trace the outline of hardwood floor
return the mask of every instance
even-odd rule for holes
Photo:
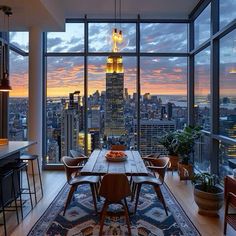
[[[24,219],[25,220],[21,221],[19,225],[17,225],[15,215],[12,211],[10,219],[9,217],[7,223],[7,228],[10,233],[9,235],[16,236],[26,236],[32,227],[48,207],[58,193],[64,185],[66,181],[65,173],[62,171],[43,171],[42,177],[44,189],[44,196],[33,209]],[[3,227],[1,227],[0,230],[0,235],[3,235]],[[41,194],[39,190],[37,195],[40,200],[40,198]],[[37,189],[39,189],[39,186],[37,186]]]
[[[203,236],[223,236],[224,209],[223,207],[220,211],[220,215],[219,217],[215,217],[203,216],[198,214],[198,208],[194,200],[193,195],[193,186],[190,181],[180,181],[177,172],[175,172],[172,176],[172,172],[167,172],[166,179],[166,183],[188,216],[194,224],[201,234]],[[227,229],[227,236],[235,236],[236,234],[236,233],[228,224]]]
[[[168,172],[166,176],[166,182],[168,186],[185,211],[186,213],[197,228],[202,236],[223,236],[223,208],[220,213],[220,217],[216,218],[198,215],[198,210],[193,198],[193,188],[192,183],[184,181],[180,181],[177,173],[172,174],[171,172]],[[63,171],[44,171],[43,174],[44,192],[44,196],[34,208],[24,219],[17,227],[15,216],[11,213],[13,216],[9,218],[7,223],[7,227],[9,231],[11,236],[26,236],[31,228],[35,223],[38,219],[41,216],[66,182],[65,175]],[[235,231],[228,225],[227,236],[232,236],[236,235]],[[3,235],[3,231],[0,231],[0,235]]]

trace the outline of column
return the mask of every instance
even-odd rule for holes
[[[32,146],[29,151],[30,153],[39,155],[40,160],[42,160],[42,135],[43,129],[42,131],[43,123],[42,125],[43,118],[42,120],[43,108],[43,97],[42,99],[43,93],[43,45],[42,38],[43,40],[42,34],[43,35],[42,31],[39,28],[33,27],[29,31],[29,98],[28,133],[28,139],[31,140],[37,141],[37,144]]]

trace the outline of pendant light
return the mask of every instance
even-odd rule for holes
[[[7,30],[6,34],[7,40],[6,44],[3,40],[1,47],[1,70],[0,87],[0,91],[3,92],[7,92],[13,89],[11,87],[10,85],[9,76],[8,64],[9,66],[9,19],[11,14],[12,16],[12,11],[10,7],[6,6],[0,6],[0,10],[2,10],[4,14],[4,25],[5,27],[5,14],[7,17]]]

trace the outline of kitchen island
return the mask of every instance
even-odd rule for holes
[[[21,151],[36,143],[35,141],[9,141],[8,144],[2,145],[0,145],[0,167],[1,167],[10,162],[13,162],[20,157]]]

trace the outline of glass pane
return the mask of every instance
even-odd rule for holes
[[[53,32],[47,33],[47,52],[80,52],[84,51],[84,24],[82,23],[66,23],[65,32]]]
[[[83,153],[83,147],[79,144],[84,137],[83,118],[84,75],[84,65],[83,67],[84,59],[81,57],[47,57],[47,102],[46,106],[47,126],[47,150],[46,163],[60,163],[60,158],[65,155],[70,155],[70,149],[74,149]]]
[[[233,138],[236,138],[236,128],[235,130],[236,124],[236,98],[235,94],[236,88],[236,63],[235,65],[236,59],[236,30],[235,30],[224,37],[220,40],[220,134],[226,136]]]
[[[141,151],[143,155],[158,152],[164,154],[165,150],[162,146],[158,145],[158,139],[166,132],[182,128],[187,122],[187,58],[167,57],[141,57],[141,106],[140,108],[141,112],[140,116],[141,118],[140,122],[141,128]]]
[[[106,70],[107,57],[89,57],[88,64],[88,135],[91,140],[89,148],[90,152],[96,148],[109,148],[111,144],[119,143],[125,145],[128,149],[136,146],[135,142],[134,123],[136,119],[136,104],[134,100],[134,94],[136,90],[136,59],[131,57],[123,57],[124,74],[122,71],[115,73],[108,73]]]
[[[210,21],[211,13],[211,4],[209,4],[204,10],[197,18],[194,22],[194,37],[195,47],[197,47],[204,42],[210,38],[211,30],[210,32],[210,27],[211,19]]]
[[[28,110],[28,57],[24,57],[10,50],[10,71],[9,69],[10,75],[10,83],[12,87],[12,91],[10,91],[9,96],[9,140],[15,140],[20,141],[27,140],[27,132]]]
[[[141,52],[187,52],[187,24],[173,23],[143,23],[141,24],[140,25],[140,48]]]
[[[231,175],[233,174],[232,170],[236,168],[236,145],[231,145],[223,143],[219,143],[219,173],[222,180],[227,175]]]
[[[123,42],[117,45],[120,52],[135,52],[136,50],[136,24],[132,23],[124,23],[120,24],[110,23],[89,23],[89,51],[92,52],[111,52],[113,43],[112,40],[112,30],[115,28],[122,31],[123,38]]]
[[[221,28],[225,26],[232,21],[235,20],[236,16],[236,10],[235,12],[236,6],[236,1],[234,0],[220,0],[220,28]]]
[[[198,139],[195,143],[194,151],[195,149],[194,156],[194,164],[195,168],[201,171],[208,172],[210,172],[210,148],[209,150],[210,142],[211,140],[209,136],[203,135],[202,135],[199,140]]]
[[[194,81],[194,114],[195,124],[200,126],[205,130],[210,130],[210,49],[208,48],[199,53],[195,56]]]
[[[29,32],[10,32],[10,38],[9,36],[10,42],[10,43],[22,50],[26,52],[28,52],[29,48]]]

